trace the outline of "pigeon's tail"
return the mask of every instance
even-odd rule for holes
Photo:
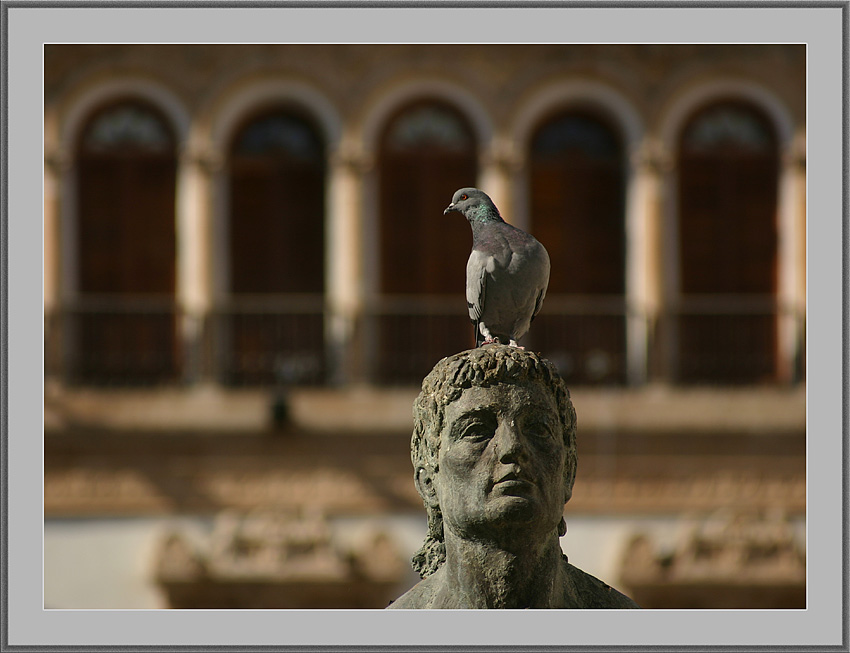
[[[479,326],[479,321],[474,321],[473,324],[476,347],[481,347],[484,341],[484,337],[481,333]]]

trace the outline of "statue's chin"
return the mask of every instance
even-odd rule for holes
[[[504,526],[508,524],[530,524],[542,518],[536,501],[522,494],[505,493],[491,498],[487,512],[493,522],[498,526]]]

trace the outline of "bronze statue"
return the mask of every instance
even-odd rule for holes
[[[567,388],[551,363],[534,353],[504,345],[488,345],[454,355],[440,361],[425,379],[414,405],[414,430],[411,443],[414,481],[428,514],[428,533],[422,548],[414,555],[413,566],[423,579],[389,606],[393,609],[533,608],[639,608],[630,598],[570,564],[560,549],[559,538],[567,532],[562,510],[571,497],[576,470],[576,418]]]

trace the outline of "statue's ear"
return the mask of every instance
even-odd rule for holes
[[[439,503],[433,480],[433,472],[429,468],[419,467],[415,471],[415,478],[414,480],[417,491],[429,507],[439,507]]]
[[[568,467],[568,473],[565,479],[564,486],[564,500],[565,506],[570,500],[572,495],[572,491],[575,480],[576,472],[576,460],[575,456],[571,457],[568,454],[565,463]]]

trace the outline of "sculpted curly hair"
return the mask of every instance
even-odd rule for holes
[[[576,415],[567,388],[554,366],[547,360],[534,353],[513,347],[493,345],[462,352],[441,360],[425,378],[413,408],[414,426],[411,442],[411,457],[416,476],[419,469],[429,468],[436,472],[439,468],[438,458],[445,407],[459,398],[464,390],[474,386],[487,387],[501,383],[518,384],[539,383],[553,392],[557,407],[567,454],[563,480],[569,498],[576,475]],[[432,507],[425,501],[428,518],[428,533],[422,546],[412,559],[413,568],[424,578],[434,573],[446,560],[442,513],[439,507]]]

